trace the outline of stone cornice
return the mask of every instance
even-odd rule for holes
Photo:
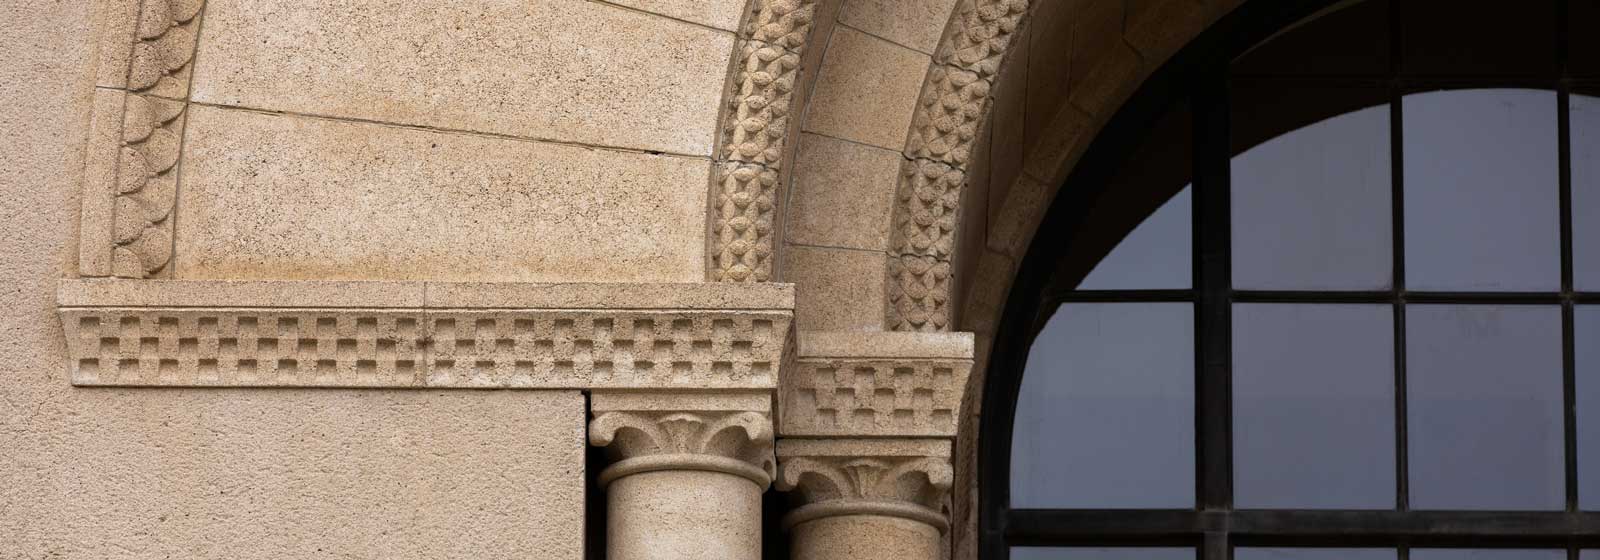
[[[949,527],[941,510],[943,501],[952,486],[951,443],[945,440],[921,439],[866,440],[852,439],[786,439],[778,443],[779,473],[777,484],[780,489],[796,492],[802,504],[785,518],[784,525],[790,527],[815,519],[844,515],[878,515],[907,518],[933,525],[943,531]]]
[[[971,333],[855,332],[807,332],[799,333],[796,359],[785,372],[780,389],[780,432],[785,436],[909,437],[955,437],[962,393],[973,363],[973,341]]]
[[[66,280],[58,292],[58,309],[66,336],[74,385],[166,386],[623,388],[628,389],[774,389],[789,340],[793,313],[793,287],[780,284],[569,284],[297,281],[288,282]]]
[[[713,471],[742,476],[765,488],[775,476],[774,433],[770,416],[771,396],[764,392],[694,393],[646,393],[598,391],[592,396],[591,407],[594,416],[589,425],[590,444],[605,447],[616,461],[601,473],[599,482],[603,486],[618,478],[644,472],[675,470]]]

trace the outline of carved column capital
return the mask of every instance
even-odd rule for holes
[[[949,528],[941,506],[952,485],[951,442],[938,439],[904,439],[882,440],[852,439],[823,439],[819,440],[783,440],[777,445],[780,466],[777,483],[779,489],[796,493],[802,505],[791,512],[784,520],[785,528],[821,518],[850,515],[873,515],[904,518],[928,524],[943,532]]]
[[[775,477],[774,430],[770,415],[771,397],[767,392],[719,393],[643,393],[597,392],[592,395],[591,408],[594,416],[589,425],[589,441],[594,445],[607,448],[615,462],[601,473],[599,481],[602,486],[624,476],[646,472],[674,470],[692,470],[720,472],[745,477],[764,490]]]

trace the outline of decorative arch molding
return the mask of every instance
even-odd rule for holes
[[[749,0],[728,80],[729,92],[717,126],[720,133],[714,153],[710,200],[713,207],[708,269],[709,280],[725,282],[774,282],[775,241],[779,219],[780,176],[786,158],[801,62],[809,43],[817,0]]]

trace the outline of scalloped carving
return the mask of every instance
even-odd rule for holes
[[[1030,5],[1029,0],[961,0],[938,48],[912,120],[905,151],[908,162],[900,177],[887,273],[885,323],[889,329],[904,331],[942,331],[950,329],[949,295],[954,233],[958,220],[957,210],[966,185],[965,170],[979,128],[989,110],[992,82]]]
[[[738,282],[764,282],[773,280],[774,225],[781,184],[779,178],[795,96],[793,92],[811,28],[816,0],[752,0],[750,17],[735,55],[738,61],[729,82],[736,85],[721,116],[721,136],[717,163],[712,176],[712,194],[716,201],[713,244],[710,254],[709,275],[713,281]]]
[[[786,456],[781,459],[777,482],[778,489],[786,491],[798,491],[806,504],[856,500],[909,502],[935,511],[940,510],[944,498],[952,487],[954,473],[948,457],[918,456]]]

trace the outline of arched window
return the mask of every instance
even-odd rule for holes
[[[1025,260],[996,343],[984,403],[981,522],[984,558],[1091,560],[1153,559],[1600,560],[1600,39],[1600,4],[1589,0],[1494,2],[1399,0],[1308,2],[1256,0],[1227,17],[1155,74],[1106,127],[1062,188]]]

